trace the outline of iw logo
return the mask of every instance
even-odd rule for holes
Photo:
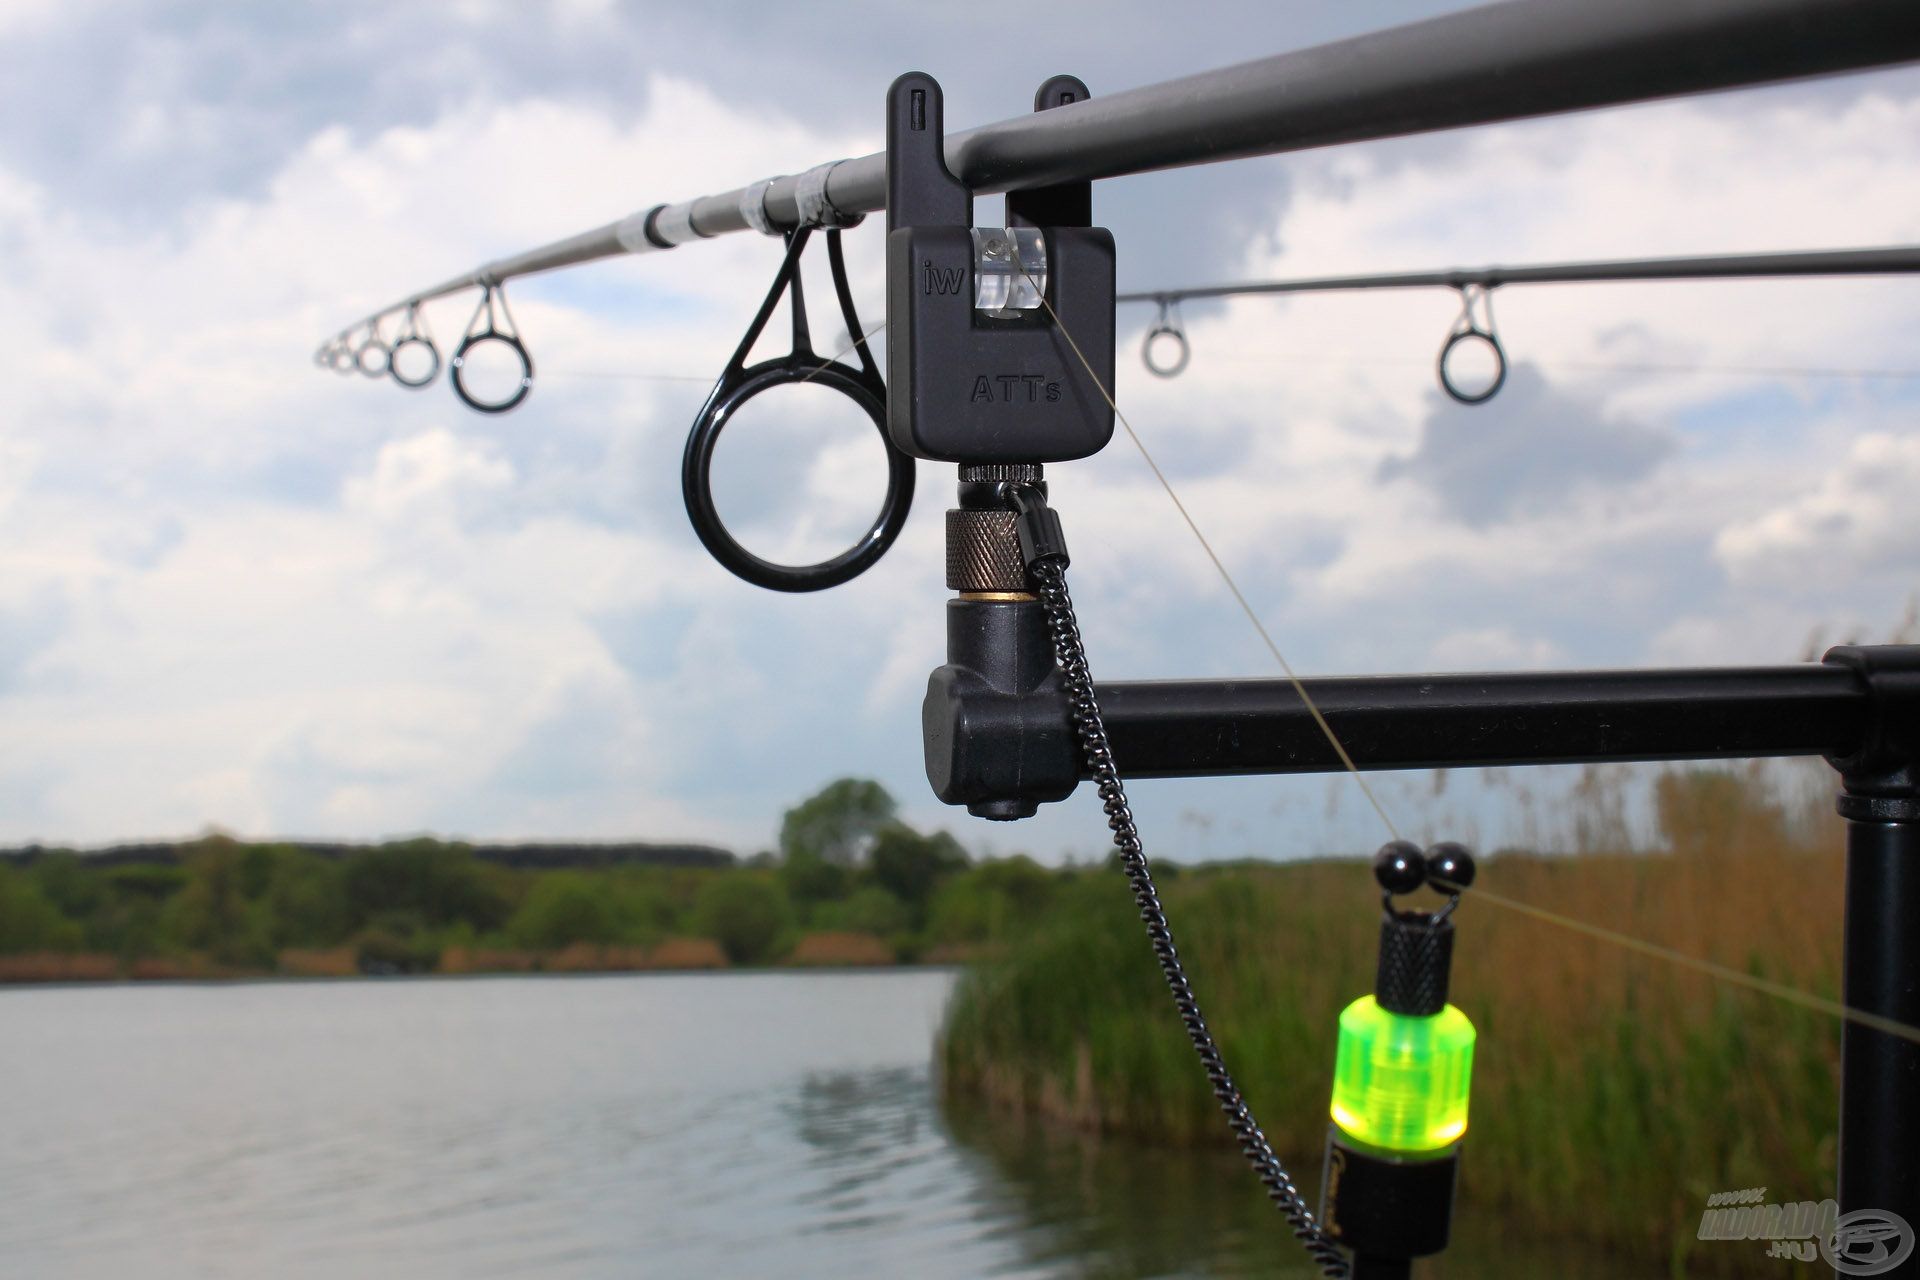
[[[927,295],[958,295],[964,284],[966,271],[964,267],[938,268],[930,261],[924,261],[923,265],[924,279],[923,292]]]
[[[1042,374],[1006,374],[994,376],[980,375],[975,378],[970,400],[974,403],[1023,403],[1058,402],[1062,396],[1059,382],[1047,381]]]

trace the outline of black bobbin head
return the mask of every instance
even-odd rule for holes
[[[1410,842],[1397,840],[1382,847],[1374,857],[1373,872],[1385,895],[1375,993],[1379,1005],[1393,1013],[1422,1017],[1437,1014],[1447,1006],[1454,929],[1448,918],[1461,892],[1472,884],[1477,870],[1472,855],[1462,844],[1441,842],[1423,852]],[[1419,890],[1424,885],[1450,896],[1452,900],[1436,913],[1395,909],[1390,899]]]
[[[1456,893],[1468,889],[1473,883],[1476,872],[1476,865],[1471,853],[1465,846],[1455,842],[1440,842],[1431,847],[1425,855],[1427,881],[1439,892]]]
[[[1427,882],[1427,868],[1424,856],[1419,848],[1409,841],[1395,840],[1383,846],[1376,854],[1373,861],[1373,871],[1376,881],[1385,892],[1392,895],[1411,894]]]

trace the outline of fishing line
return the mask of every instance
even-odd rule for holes
[[[1302,681],[1290,664],[1134,428],[1083,353],[1079,345],[1042,292],[1041,301],[1122,426],[1214,566],[1241,609],[1302,700],[1304,706],[1393,838],[1400,839],[1398,828],[1325,719]]]
[[[1920,380],[1920,369],[1653,363],[1626,363],[1592,362],[1549,357],[1544,359],[1528,358],[1523,363],[1543,369],[1603,373],[1674,375],[1699,374],[1764,378],[1817,378],[1841,380]],[[1277,364],[1312,364],[1330,361],[1359,366],[1401,367],[1431,365],[1430,360],[1401,357],[1352,355],[1339,351],[1318,352],[1318,360],[1307,359],[1311,353],[1296,346],[1289,355],[1261,359],[1211,358],[1217,364],[1270,368]]]
[[[698,382],[703,386],[712,386],[715,381],[700,374],[629,374],[625,372],[598,372],[582,368],[559,373],[564,378],[631,378],[637,382]],[[884,319],[815,366],[813,370],[792,386],[804,386],[816,378],[832,363],[855,352],[862,343],[888,326]]]
[[[1780,983],[1754,976],[1740,970],[1488,891],[1477,880],[1473,892],[1476,902],[1484,900],[1517,913],[1651,957],[1658,958],[1738,986],[1775,997],[1787,1003],[1852,1022],[1920,1045],[1920,1028]]]
[[[711,377],[700,375],[680,375],[638,372],[563,371],[557,375],[551,372],[545,375],[549,379],[555,376],[581,378],[696,383],[711,387],[714,381]],[[805,377],[792,385],[807,385],[829,366],[855,351],[859,345],[885,329],[884,320],[869,328],[857,338],[821,362]]]
[[[705,386],[712,386],[712,378],[704,375],[679,375],[636,372],[583,371],[564,370],[556,371],[550,370],[543,375],[546,379],[565,378],[696,383]]]
[[[1474,897],[1526,916],[1764,994],[1798,1006],[1823,1013],[1920,1044],[1920,1028],[1885,1017],[1632,936],[1494,893],[1478,884]],[[1400,839],[1398,828],[1293,669],[1137,433],[1043,293],[1042,302],[1088,374],[1215,567],[1242,610],[1299,695],[1311,718],[1394,839]]]

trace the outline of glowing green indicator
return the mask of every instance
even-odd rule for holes
[[[1449,1145],[1465,1133],[1467,1122],[1472,1055],[1476,1032],[1464,1014],[1450,1003],[1437,1015],[1422,1017],[1397,1014],[1382,1008],[1371,994],[1354,1001],[1341,1014],[1331,1113],[1336,1124],[1348,1135],[1374,1147],[1406,1152],[1432,1151]]]

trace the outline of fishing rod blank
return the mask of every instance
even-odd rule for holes
[[[1494,329],[1494,290],[1505,284],[1611,284],[1628,280],[1761,280],[1799,276],[1877,276],[1920,273],[1920,248],[1899,246],[1881,249],[1815,249],[1785,253],[1727,253],[1705,257],[1655,257],[1586,263],[1548,263],[1531,267],[1456,267],[1450,271],[1408,271],[1360,276],[1315,276],[1298,280],[1263,280],[1121,294],[1113,300],[1158,303],[1160,314],[1140,344],[1140,363],[1159,378],[1174,378],[1186,369],[1193,349],[1179,318],[1179,305],[1189,297],[1237,297],[1258,294],[1333,294],[1355,290],[1414,290],[1418,288],[1447,288],[1458,291],[1462,309],[1449,331],[1436,362],[1441,389],[1465,405],[1485,405],[1507,381],[1507,353]],[[1465,390],[1452,373],[1452,356],[1464,344],[1484,345],[1495,359],[1492,380],[1478,391]],[[1154,348],[1171,340],[1180,352],[1170,364],[1154,360]]]
[[[1906,0],[1695,0],[1683,6],[1664,0],[1511,0],[1107,96],[946,135],[947,167],[977,195],[1143,173],[1897,64],[1920,59],[1920,8]],[[716,235],[848,223],[885,207],[886,175],[884,150],[682,202],[651,204],[627,217],[480,267],[382,307],[373,317],[474,287],[626,254],[654,252]]]
[[[1920,246],[1894,246],[1871,248],[1589,261],[1523,266],[1502,266],[1249,282],[1120,293],[1115,302],[1176,302],[1189,299],[1259,294],[1438,287],[1458,289],[1469,286],[1491,288],[1513,284],[1580,283],[1912,274],[1920,271]]]
[[[1160,312],[1141,343],[1141,359],[1149,371],[1162,378],[1175,377],[1188,366],[1192,346],[1179,317],[1179,304],[1185,300],[1260,295],[1433,288],[1452,288],[1460,293],[1463,312],[1450,329],[1436,362],[1442,390],[1462,404],[1482,404],[1496,394],[1507,377],[1506,353],[1493,327],[1491,291],[1506,285],[1795,278],[1823,278],[1920,273],[1920,246],[1574,262],[1511,267],[1503,266],[1250,282],[1121,293],[1116,303],[1156,303]],[[1450,371],[1450,358],[1463,343],[1479,343],[1490,350],[1496,366],[1490,383],[1476,392],[1463,389]],[[1178,354],[1170,361],[1156,360],[1154,351],[1168,342],[1174,343]]]

